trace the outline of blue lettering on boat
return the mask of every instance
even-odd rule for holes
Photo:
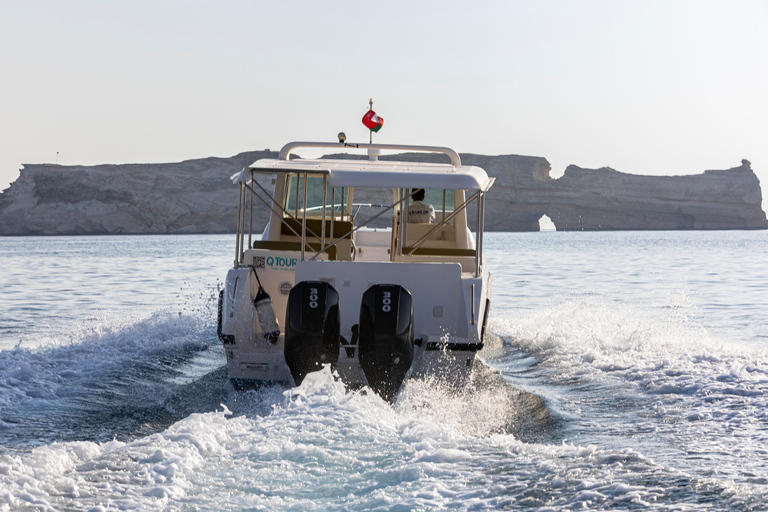
[[[274,268],[278,268],[295,267],[297,262],[297,258],[274,257],[270,256],[266,260],[267,265]]]

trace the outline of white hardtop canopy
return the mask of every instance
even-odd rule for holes
[[[456,189],[486,191],[495,181],[481,167],[461,165],[459,156],[452,149],[436,147],[375,144],[315,143],[294,142],[285,146],[277,159],[259,159],[242,172],[251,171],[268,174],[283,173],[310,173],[327,175],[330,187],[370,187],[403,188]],[[290,152],[297,147],[356,148],[379,150],[403,150],[415,152],[438,152],[446,154],[451,158],[452,164],[425,163],[371,160],[305,159],[288,160]]]

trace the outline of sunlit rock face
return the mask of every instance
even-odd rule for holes
[[[759,182],[747,161],[733,169],[686,176],[644,176],[625,174],[609,168],[584,169],[571,165],[560,179],[550,178],[550,165],[545,158],[513,155],[489,156],[463,153],[462,164],[483,167],[497,181],[486,197],[485,224],[487,230],[506,231],[539,231],[539,218],[547,214],[559,230],[759,229],[767,227]],[[231,233],[235,231],[238,192],[228,177],[260,158],[275,158],[277,153],[266,150],[244,153],[228,158],[207,158],[174,163],[83,166],[25,165],[18,179],[0,195],[0,235],[57,235]],[[446,156],[430,154],[407,154],[380,157],[386,159],[449,162]],[[269,212],[266,206],[257,202],[253,207],[254,231],[261,231]],[[470,226],[474,226],[476,207],[468,208]],[[386,198],[366,198],[362,193],[355,200],[377,202]],[[271,188],[271,178],[263,177],[261,185]]]
[[[644,176],[625,174],[609,168],[585,169],[570,165],[561,178],[552,182],[555,193],[551,206],[547,213],[558,230],[644,230],[757,229],[766,227],[766,217],[761,207],[762,199],[759,181],[747,162],[730,170],[709,170],[702,174],[683,176]]]
[[[546,214],[560,231],[639,230],[748,229],[766,229],[766,216],[763,210],[760,184],[748,161],[743,160],[741,166],[727,170],[711,170],[697,175],[675,176],[646,176],[626,174],[609,168],[583,169],[571,164],[560,179],[550,179],[550,165],[544,158],[510,155],[486,156],[462,154],[462,164],[482,166],[497,181],[488,194],[485,221],[486,229],[505,231],[539,231],[539,218]]]
[[[167,164],[139,164],[87,166],[25,165],[16,181],[0,195],[0,235],[147,234],[224,233],[234,232],[236,225],[237,190],[229,179],[231,175],[260,158],[277,156],[275,152],[261,151],[244,153],[230,158],[207,158]]]

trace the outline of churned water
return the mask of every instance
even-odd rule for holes
[[[409,382],[391,406],[369,392],[348,393],[327,370],[313,374],[298,388],[234,392],[227,384],[223,353],[215,335],[216,297],[234,254],[234,236],[175,236],[0,238],[0,510],[584,510],[767,510],[768,504],[768,232],[487,233],[485,253],[494,276],[490,336],[469,390],[457,397],[433,382]]]

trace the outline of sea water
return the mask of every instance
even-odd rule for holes
[[[471,387],[458,397],[431,381],[408,382],[392,406],[364,391],[347,392],[328,369],[310,375],[298,389],[267,388],[237,393],[227,385],[223,351],[215,335],[216,299],[234,255],[234,236],[0,237],[0,510],[587,510],[768,510],[768,232],[487,233],[485,255],[493,276],[490,333]]]

